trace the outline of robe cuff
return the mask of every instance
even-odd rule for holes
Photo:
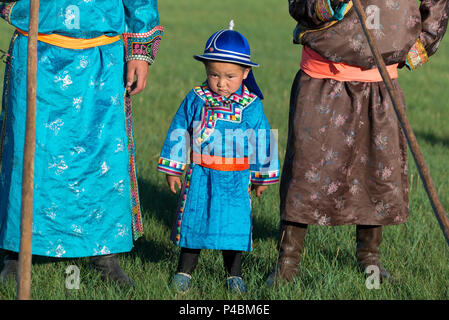
[[[13,2],[8,4],[3,4],[0,8],[0,17],[7,21],[10,25],[11,24],[11,20],[10,18],[12,9],[16,3],[17,2]]]
[[[186,164],[172,160],[166,158],[160,157],[158,163],[158,165],[157,170],[164,173],[171,175],[177,176],[181,176],[185,170]]]
[[[251,179],[251,184],[258,185],[268,185],[275,184],[279,182],[279,170],[275,170],[277,171],[251,171],[251,176],[250,181]]]
[[[164,30],[163,26],[157,26],[145,33],[123,33],[123,39],[125,44],[126,54],[126,62],[133,60],[142,60],[147,61],[150,66],[154,62]]]
[[[419,38],[418,38],[415,43],[410,50],[407,56],[405,63],[408,69],[412,71],[413,71],[424,64],[429,60],[427,52],[424,46]]]
[[[342,20],[345,14],[348,3],[339,3],[336,9],[332,8],[331,0],[316,0],[315,5],[315,12],[317,16],[321,21],[326,22],[338,20]]]

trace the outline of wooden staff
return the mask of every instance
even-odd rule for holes
[[[18,274],[17,297],[20,300],[30,300],[31,278],[32,242],[33,202],[34,172],[35,133],[36,123],[36,90],[37,80],[36,76],[37,72],[37,44],[39,13],[39,0],[30,0],[30,12],[28,42],[27,79],[27,101],[26,124],[25,143],[23,163],[22,192],[21,223],[21,233]]]
[[[397,94],[390,77],[387,71],[385,63],[374,41],[371,33],[366,26],[366,17],[365,12],[359,0],[353,0],[354,7],[360,21],[364,33],[367,39],[376,63],[391,99],[395,111],[399,122],[407,139],[410,149],[415,161],[420,176],[434,212],[449,246],[449,220],[439,199],[434,184],[415,136],[406,115],[405,108],[399,101]]]

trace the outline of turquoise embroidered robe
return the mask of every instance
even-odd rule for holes
[[[159,24],[157,0],[87,0],[81,1],[59,0],[55,1],[41,1],[39,32],[45,34],[55,34],[80,39],[122,35],[124,40],[86,49],[68,49],[38,41],[36,144],[33,211],[33,254],[57,257],[81,257],[131,251],[133,240],[142,234],[142,228],[135,167],[135,156],[130,99],[125,94],[125,62],[136,58],[152,64],[164,29]],[[1,128],[0,219],[0,248],[18,252],[20,239],[21,182],[25,126],[27,37],[16,32],[11,43],[5,75],[2,110],[0,121]],[[26,32],[28,26],[29,0],[22,0],[17,2],[0,4],[0,16],[14,26]]]
[[[180,106],[171,124],[160,155],[158,170],[167,174],[180,176],[186,171],[171,237],[174,243],[182,247],[202,249],[239,250],[252,251],[252,231],[250,190],[251,184],[268,185],[277,183],[279,179],[279,169],[276,131],[272,130],[264,113],[261,100],[244,86],[227,99],[213,93],[205,84],[190,91]],[[221,164],[243,164],[246,157],[248,166],[244,169],[222,171]],[[200,164],[200,157],[207,165]],[[213,161],[214,168],[209,167]]]

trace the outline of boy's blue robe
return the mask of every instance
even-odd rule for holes
[[[173,242],[182,247],[202,249],[239,250],[250,251],[252,247],[252,231],[250,190],[251,184],[268,185],[278,182],[279,170],[276,135],[271,129],[263,110],[261,99],[243,86],[227,99],[211,92],[205,84],[190,91],[180,106],[170,126],[159,160],[158,170],[167,174],[181,176],[185,170],[185,176],[172,233]],[[233,159],[235,164],[241,164],[243,160],[234,160],[247,158],[250,167],[244,170],[224,171],[215,169],[199,164],[199,157],[191,155],[201,155],[208,166],[210,156],[220,157],[225,161]],[[215,163],[219,168],[221,163]]]

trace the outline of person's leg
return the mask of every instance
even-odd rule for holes
[[[389,272],[383,268],[380,262],[380,256],[379,247],[382,241],[382,226],[360,225],[356,225],[356,255],[358,263],[362,271],[365,272],[368,267],[373,266],[378,267],[379,271],[380,281],[387,280],[391,281],[393,280]]]
[[[111,254],[107,255],[103,255],[95,256],[90,257],[90,263],[93,268],[100,272],[102,278],[106,280],[110,280],[116,283],[122,287],[130,287],[135,285],[134,281],[121,269],[117,258],[117,254]]]
[[[292,281],[297,274],[303,247],[303,245],[307,230],[307,225],[305,224],[291,222],[285,221],[281,221],[281,227],[280,238],[278,244],[279,253],[276,265],[273,272],[272,272],[267,280],[267,284],[271,285],[275,282],[277,278],[288,281]]]
[[[18,265],[18,253],[16,252],[10,251],[6,251],[6,254],[4,258],[4,263],[3,268],[0,274],[0,283],[4,284],[6,283],[8,278],[11,277],[17,281]]]
[[[191,285],[190,282],[193,273],[198,263],[199,258],[201,249],[194,249],[186,248],[182,247],[181,250],[178,262],[177,272],[174,277],[172,283],[172,287],[179,292],[183,293],[189,290]]]
[[[181,248],[181,251],[178,263],[177,273],[185,273],[191,275],[196,267],[197,266],[201,250],[202,249],[199,249]]]
[[[242,278],[242,274],[241,261],[242,253],[241,251],[227,250],[222,250],[222,254],[225,268],[228,276],[226,280],[226,287],[230,290],[236,293],[243,293],[247,292],[247,288]]]
[[[241,261],[242,253],[241,251],[227,250],[222,250],[222,254],[225,268],[228,275],[229,276],[235,276],[240,277],[242,276]]]

